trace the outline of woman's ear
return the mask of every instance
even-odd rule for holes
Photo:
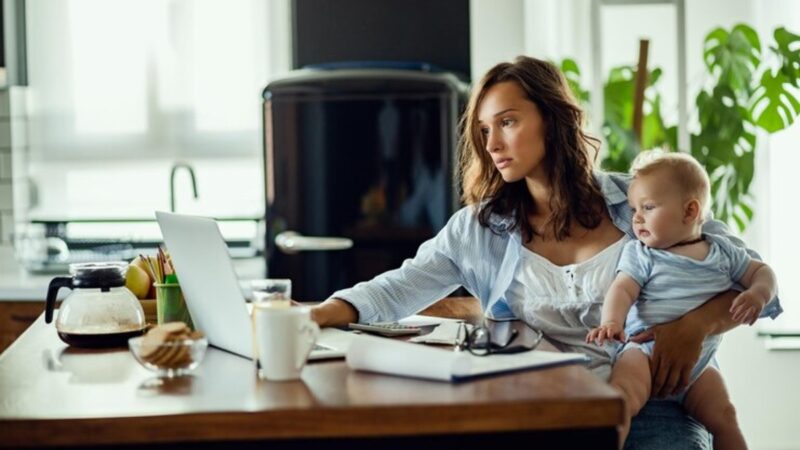
[[[691,199],[685,204],[684,208],[684,212],[683,223],[695,223],[699,221],[702,213],[702,209],[700,203],[697,199]]]

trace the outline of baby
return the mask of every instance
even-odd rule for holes
[[[645,327],[672,321],[698,307],[717,294],[729,290],[736,281],[747,289],[735,298],[730,310],[734,321],[741,323],[753,324],[767,302],[777,294],[775,275],[767,265],[751,258],[743,248],[737,247],[724,237],[700,233],[705,213],[709,205],[710,190],[708,177],[702,166],[689,155],[677,153],[648,153],[647,160],[638,159],[634,164],[634,177],[627,196],[633,212],[633,229],[637,239],[627,242],[617,268],[617,275],[605,296],[601,318],[601,325],[588,333],[586,341],[601,344],[612,341],[625,342],[624,324],[629,311],[633,306]],[[689,386],[679,397],[689,414],[706,426],[713,436],[715,449],[747,448],[737,422],[735,411],[718,370],[709,364],[720,342],[721,336],[711,336],[704,341],[701,356],[691,375]],[[630,422],[649,398],[651,391],[651,373],[649,357],[652,353],[653,342],[642,344],[628,342],[619,350],[609,382],[623,394],[628,409],[626,423],[620,432],[622,443],[629,433]]]

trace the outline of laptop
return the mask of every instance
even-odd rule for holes
[[[252,359],[253,355],[252,328],[248,305],[241,290],[226,244],[215,220],[208,218],[163,212],[158,211],[156,217],[183,291],[187,306],[196,328],[203,331],[212,346]],[[334,328],[323,328],[314,348],[309,355],[309,360],[343,358],[353,336],[348,332]]]

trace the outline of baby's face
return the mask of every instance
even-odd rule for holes
[[[668,248],[686,238],[687,230],[691,232],[691,225],[684,224],[684,203],[680,190],[669,177],[663,174],[655,173],[642,176],[637,176],[631,184],[628,193],[628,200],[633,212],[633,229],[637,238],[647,246],[653,248]]]

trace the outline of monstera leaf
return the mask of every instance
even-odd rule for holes
[[[775,40],[778,44],[777,48],[772,48],[781,58],[781,71],[790,81],[794,85],[800,87],[800,36],[794,34],[788,31],[783,26],[775,30],[774,35]]]
[[[750,121],[750,114],[746,109],[739,105],[735,94],[730,87],[720,84],[715,87],[710,95],[705,91],[701,91],[696,102],[701,128],[701,135],[707,135],[711,141],[720,143],[722,147],[718,153],[710,152],[708,156],[715,157],[724,162],[732,156],[736,146],[745,132],[745,123]]]
[[[754,126],[748,109],[737,103],[736,97],[730,87],[723,85],[717,85],[710,94],[706,91],[701,91],[696,102],[701,126],[699,134],[693,137],[691,149],[692,155],[705,166],[712,180],[712,191],[715,197],[722,196],[725,200],[715,199],[714,210],[718,218],[725,220],[735,217],[737,210],[736,206],[742,196],[748,192],[753,173],[752,156],[755,149],[756,136],[753,132]]]
[[[751,110],[758,126],[771,133],[779,131],[792,124],[795,118],[800,112],[800,103],[790,89],[793,83],[782,70],[774,74],[768,70],[763,75],[759,86],[754,93]]]
[[[752,74],[760,64],[761,56],[761,44],[757,33],[747,25],[739,24],[729,32],[722,28],[716,28],[706,37],[704,51],[704,60],[709,71],[717,77],[721,83],[729,85],[736,93],[748,93],[751,89]]]
[[[733,166],[728,165],[720,167],[710,175],[712,195],[712,209],[715,218],[724,222],[733,223],[741,232],[745,229],[748,222],[752,220],[753,212],[752,206],[753,202],[752,196],[748,193],[736,187],[737,181],[737,173]]]

